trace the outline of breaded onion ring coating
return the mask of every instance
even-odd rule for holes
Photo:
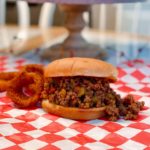
[[[7,91],[8,87],[9,87],[10,83],[11,80],[18,75],[18,72],[1,72],[0,75],[0,92],[2,92]]]
[[[42,79],[43,75],[44,70],[43,72],[43,66],[39,64],[30,64],[23,66],[23,67],[20,72],[4,72],[0,73],[0,92],[8,91],[7,90],[10,84],[12,84],[11,81],[14,77],[15,77],[21,72],[33,72],[40,75]],[[28,88],[33,91],[32,89],[34,89],[34,85],[29,85]]]
[[[12,99],[12,100],[18,107],[23,108],[24,108],[35,105],[39,99],[40,97],[41,92],[43,87],[43,77],[41,75],[34,73],[24,72],[20,72],[18,76],[11,81],[11,85],[10,85],[8,90],[7,92],[7,96]],[[29,86],[32,85],[32,87],[34,87],[32,95],[29,95],[29,94],[25,92],[25,88]]]
[[[32,72],[33,74],[33,72],[40,75],[41,77],[42,78],[43,78],[44,72],[43,65],[39,64],[29,64],[25,65],[22,69],[22,71],[28,72]],[[31,84],[27,86],[27,88],[31,93],[35,92],[32,90],[36,88],[35,85],[35,84]]]
[[[28,72],[32,72],[37,73],[41,75],[45,74],[44,73],[43,66],[39,64],[27,64],[29,65],[25,65],[22,70]]]
[[[18,73],[19,72],[1,72],[0,75],[0,80],[10,80],[14,78]]]

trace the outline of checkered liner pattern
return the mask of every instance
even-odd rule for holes
[[[0,149],[5,149],[18,150],[22,149],[33,150],[60,150],[94,150],[117,149],[115,150],[123,149],[134,150],[132,149],[141,150],[146,150],[150,149],[150,64],[141,64],[141,66],[132,66],[129,62],[118,67],[119,73],[119,79],[117,83],[111,85],[117,92],[123,96],[129,93],[133,93],[137,101],[144,101],[146,106],[143,111],[141,111],[139,116],[137,120],[131,121],[126,121],[121,119],[116,122],[111,122],[103,119],[99,121],[99,119],[90,121],[82,122],[61,118],[50,114],[45,113],[41,108],[35,108],[28,110],[15,108],[13,104],[10,99],[6,97],[5,93],[0,93]],[[24,64],[29,63],[24,59],[19,58],[17,59],[13,59],[9,57],[0,56],[0,71],[10,71],[19,69]]]

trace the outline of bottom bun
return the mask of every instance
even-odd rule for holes
[[[104,116],[105,107],[95,108],[85,109],[70,107],[66,107],[58,105],[51,103],[47,100],[43,100],[42,102],[42,106],[43,108],[46,112],[54,114],[62,117],[71,119],[76,120],[90,120],[100,118]]]

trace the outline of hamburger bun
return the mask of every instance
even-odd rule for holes
[[[51,63],[46,67],[45,66],[44,76],[47,77],[57,77],[74,76],[82,76],[101,77],[109,79],[113,82],[117,80],[118,71],[117,70],[114,66],[106,62],[100,60],[89,58],[84,58],[75,57],[71,58],[67,58],[56,60]]]
[[[46,112],[54,114],[58,116],[70,119],[77,120],[90,120],[100,118],[104,116],[104,113],[105,107],[95,108],[85,109],[70,107],[66,107],[50,103],[48,100],[43,100],[42,102],[42,106],[43,108]]]

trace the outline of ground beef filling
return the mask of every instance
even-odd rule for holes
[[[45,81],[44,85],[44,89],[42,93],[42,99],[47,99],[52,103],[63,106],[68,107],[74,107],[87,109],[90,108],[106,107],[105,112],[106,115],[104,116],[113,121],[117,120],[120,116],[122,116],[126,119],[136,119],[139,111],[141,110],[145,103],[141,102],[136,102],[133,98],[133,96],[129,95],[122,99],[119,95],[110,88],[108,80],[103,78],[89,77],[56,77],[54,78],[46,78]]]

